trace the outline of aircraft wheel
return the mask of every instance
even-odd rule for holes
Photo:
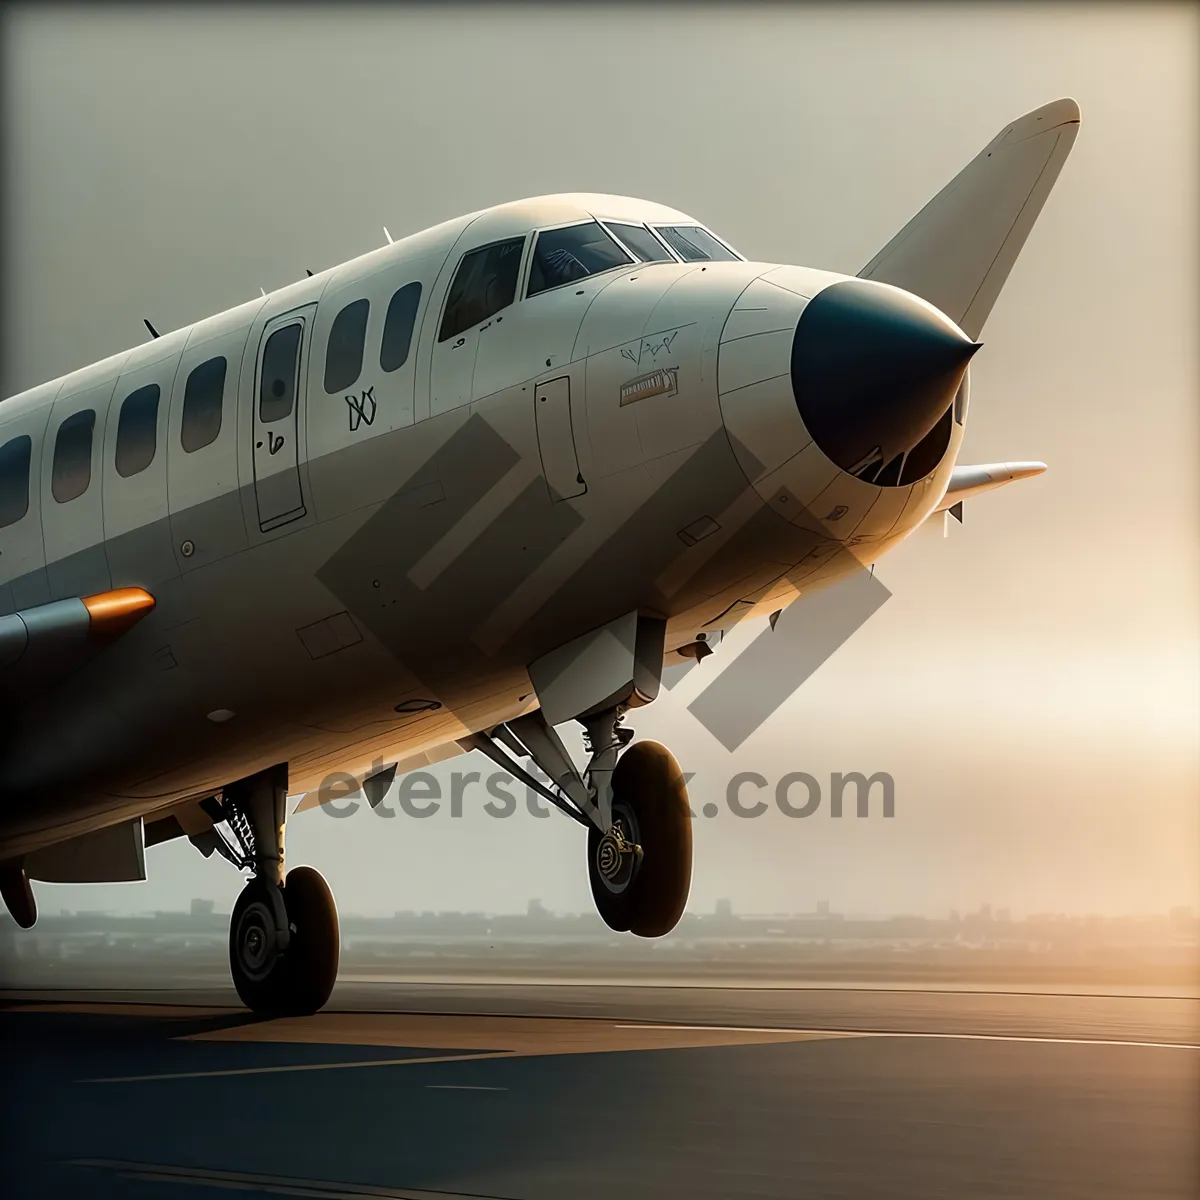
[[[340,948],[338,917],[332,893],[322,875],[311,867],[298,867],[287,874],[282,891],[291,936],[286,950],[279,951],[269,887],[257,878],[249,881],[236,902],[230,924],[230,967],[235,987],[244,1004],[259,1016],[305,1015],[317,1012],[329,998],[336,980]]]
[[[653,740],[634,743],[620,758],[611,778],[613,829],[603,835],[593,827],[589,832],[588,855],[591,889],[599,914],[610,928],[646,937],[660,937],[673,929],[682,914],[689,894],[692,862],[692,831],[686,786],[680,768],[671,752]],[[630,845],[641,846],[641,856],[628,852]]]

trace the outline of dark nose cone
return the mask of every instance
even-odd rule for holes
[[[970,359],[979,347],[940,313],[898,289],[863,280],[847,280],[828,286],[810,301],[799,319],[792,347],[791,372],[796,403],[807,428],[822,452],[842,469],[869,482],[890,485],[912,482],[933,470],[946,451],[951,431],[951,406]]]

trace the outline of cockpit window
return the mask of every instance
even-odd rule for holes
[[[462,333],[510,305],[515,299],[525,238],[520,237],[495,243],[467,253],[460,263],[449,291],[438,340],[442,342]]]
[[[737,255],[705,230],[697,226],[659,226],[657,231],[671,247],[686,262],[704,261],[741,261]]]
[[[621,266],[629,265],[634,261],[595,220],[563,228],[543,231],[538,234],[531,267],[527,296],[531,297],[543,291]]]
[[[642,262],[675,261],[665,246],[645,225],[608,222],[605,227],[611,232]]]

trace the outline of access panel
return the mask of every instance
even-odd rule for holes
[[[535,390],[535,412],[538,442],[543,474],[553,501],[559,501],[585,494],[587,487],[580,469],[573,428],[570,392],[570,378],[565,376],[538,385]]]

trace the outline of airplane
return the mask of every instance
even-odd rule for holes
[[[330,998],[340,957],[337,906],[322,875],[307,865],[284,869],[287,812],[331,803],[330,777],[348,777],[372,803],[414,768],[478,749],[586,829],[586,867],[599,916],[614,930],[658,938],[676,926],[690,893],[692,845],[686,783],[669,749],[634,737],[625,717],[657,697],[665,667],[701,658],[737,621],[768,614],[868,567],[938,513],[961,516],[963,500],[1045,470],[1041,462],[957,465],[969,404],[969,368],[985,321],[1074,143],[1080,118],[1076,101],[1062,98],[1012,121],[856,275],[746,259],[716,232],[678,209],[615,195],[565,194],[521,200],[460,216],[193,324],[137,346],[0,403],[0,893],[18,926],[35,924],[34,882],[104,882],[146,879],[145,849],[179,837],[249,873],[230,920],[229,968],[240,999],[259,1015],[314,1013]],[[579,769],[557,729],[579,723],[589,761]]]

